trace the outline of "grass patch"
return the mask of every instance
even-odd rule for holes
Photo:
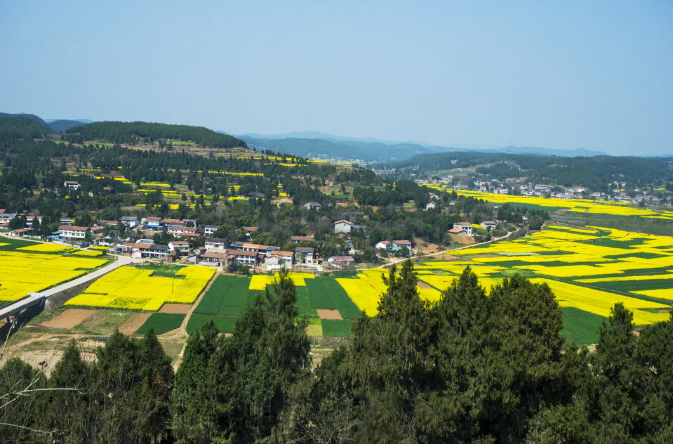
[[[322,328],[322,333],[324,337],[352,337],[351,328],[351,320],[321,320]]]
[[[179,328],[182,323],[185,316],[184,314],[158,313],[153,313],[135,333],[136,334],[144,335],[152,327],[156,336]]]
[[[189,335],[212,320],[220,333],[233,333],[238,317],[228,316],[218,316],[208,315],[192,314],[188,322],[186,329]]]
[[[588,345],[598,343],[598,330],[603,320],[603,317],[577,309],[573,307],[562,308],[563,314],[563,328],[559,335],[566,337],[567,342],[573,341],[579,345]]]

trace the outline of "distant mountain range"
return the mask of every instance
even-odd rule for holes
[[[582,148],[570,150],[553,149],[537,147],[516,147],[488,148],[477,145],[470,147],[449,147],[430,145],[417,142],[399,142],[389,141],[372,138],[360,138],[337,136],[314,131],[305,131],[283,134],[266,135],[250,133],[237,137],[246,141],[250,147],[255,147],[259,149],[268,149],[302,156],[323,157],[346,159],[358,159],[362,161],[379,161],[402,160],[418,154],[424,154],[459,151],[471,151],[554,156],[571,157],[588,157],[608,155],[604,152],[587,150]]]
[[[64,132],[68,129],[73,127],[82,125],[90,123],[93,123],[93,121],[87,119],[77,120],[53,119],[46,119],[45,123],[55,131],[58,132]]]

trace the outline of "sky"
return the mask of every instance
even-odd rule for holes
[[[345,136],[366,137],[451,146],[530,146],[563,149],[585,148],[620,155],[673,154],[673,1],[478,1],[280,1],[84,1],[0,1],[0,112],[28,112],[44,118],[144,121],[198,125],[235,134],[254,133],[272,134],[309,130]]]

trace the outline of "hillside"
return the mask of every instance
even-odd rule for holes
[[[462,168],[474,168],[476,173],[501,180],[527,177],[531,182],[556,184],[565,186],[582,185],[597,190],[606,190],[608,185],[615,180],[627,182],[633,186],[642,186],[658,181],[665,181],[671,175],[668,160],[657,158],[620,157],[614,156],[572,157],[546,156],[522,154],[465,152],[418,155],[405,160],[385,163],[381,168],[408,169],[425,173]]]
[[[89,122],[75,120],[59,119],[60,120],[55,120],[48,122],[46,124],[56,132],[64,132],[68,129],[77,126],[85,125]]]
[[[4,138],[16,139],[27,138],[33,139],[42,137],[46,134],[54,132],[43,120],[36,116],[31,114],[14,114],[0,113],[0,135]]]
[[[245,142],[235,137],[213,131],[203,127],[142,122],[123,122],[103,121],[72,127],[65,131],[69,134],[79,134],[83,140],[98,140],[104,142],[134,144],[144,139],[149,141],[164,140],[169,140],[189,141],[199,145],[217,148],[230,148],[247,146]]]

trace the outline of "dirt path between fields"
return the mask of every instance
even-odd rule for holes
[[[441,255],[445,254],[449,252],[454,251],[461,250],[491,243],[496,242],[508,238],[512,232],[509,232],[507,235],[484,242],[468,245],[456,248],[439,251],[437,253],[425,254],[421,254],[413,257],[413,259],[418,259],[424,257],[429,257]],[[410,258],[404,258],[373,268],[384,268],[401,263],[405,261]]]
[[[222,273],[220,269],[218,269],[212,278],[203,290],[199,296],[193,304],[187,313],[180,327],[180,333],[182,338],[185,338],[187,336],[186,331],[186,327],[189,320],[194,311],[219,275]],[[173,364],[174,371],[177,371],[181,363],[187,343],[186,340],[176,360]]]
[[[180,330],[183,338],[187,337],[186,336],[186,327],[189,320],[194,311],[210,288],[216,279],[222,272],[218,269],[214,275],[198,297],[189,310],[186,315],[181,325]],[[182,356],[182,351],[180,354],[180,359]]]

